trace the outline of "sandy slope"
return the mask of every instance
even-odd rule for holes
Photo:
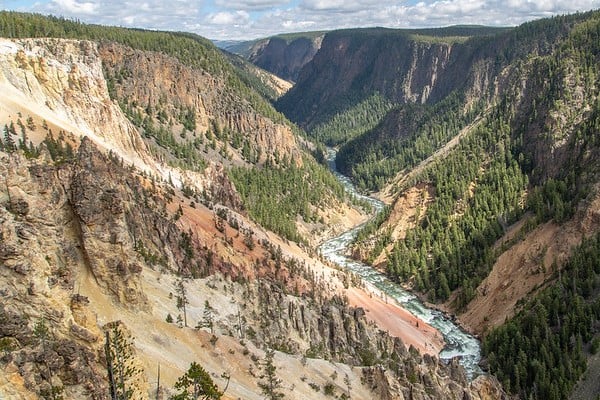
[[[350,304],[357,307],[362,307],[365,309],[367,318],[376,323],[379,328],[388,332],[390,335],[401,338],[407,346],[411,345],[418,349],[420,353],[426,353],[436,355],[441,351],[444,346],[444,342],[439,331],[416,317],[400,306],[385,301],[376,294],[368,293],[361,289],[356,288],[352,288],[347,291]]]
[[[165,323],[164,318],[167,313],[176,314],[175,300],[168,297],[175,291],[174,277],[149,269],[143,271],[145,292],[152,303],[152,311],[148,313],[127,310],[111,302],[98,288],[91,276],[84,274],[81,278],[81,294],[89,297],[91,305],[96,309],[98,323],[103,324],[116,319],[123,321],[133,334],[137,351],[147,373],[150,392],[156,391],[158,364],[161,370],[161,386],[167,394],[177,379],[189,366],[192,361],[198,362],[213,375],[215,381],[222,389],[227,381],[220,376],[224,371],[232,375],[227,394],[227,398],[262,399],[257,385],[259,370],[251,358],[253,354],[261,360],[265,353],[247,341],[242,345],[239,339],[220,334],[214,346],[210,340],[212,335],[206,330],[198,330],[191,328],[180,328],[175,324]],[[345,392],[346,386],[343,381],[345,374],[349,376],[353,390],[353,398],[370,399],[370,391],[360,384],[361,369],[322,360],[307,359],[304,367],[300,356],[277,352],[275,360],[279,377],[284,380],[283,391],[289,399],[314,399],[323,397],[322,392],[318,393],[308,384],[312,383],[322,387],[328,383],[335,384],[337,393]],[[187,284],[190,303],[188,307],[188,323],[192,326],[201,319],[204,301],[209,300],[223,318],[235,313],[234,294],[226,295],[210,286],[226,284],[219,276],[192,281]]]
[[[508,229],[505,237],[498,241],[497,247],[513,242],[497,259],[490,274],[481,283],[477,289],[475,298],[469,303],[465,311],[459,315],[459,320],[472,331],[478,334],[484,334],[491,328],[499,325],[514,314],[518,302],[545,285],[553,276],[555,272],[553,264],[560,269],[569,257],[574,247],[580,244],[582,240],[600,229],[600,194],[596,194],[586,207],[579,210],[574,219],[561,225],[551,222],[540,225],[526,234],[521,234],[521,229],[528,216]],[[446,304],[452,304],[452,298]]]

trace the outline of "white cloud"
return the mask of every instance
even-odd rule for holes
[[[99,7],[99,3],[89,2],[80,2],[76,0],[53,0],[53,2],[57,8],[62,10],[67,13],[72,14],[85,14],[87,15],[94,14],[98,11]]]
[[[238,11],[234,12],[220,12],[207,16],[206,21],[209,24],[220,25],[224,25],[239,26],[245,24],[249,21],[249,14],[244,11]]]
[[[183,0],[171,0],[167,2],[160,0],[145,0],[141,1],[131,0],[88,0],[84,2],[77,0],[53,0],[46,4],[37,3],[30,11],[35,11],[79,19],[85,22],[113,25],[136,27],[154,29],[179,30],[193,20],[199,20],[202,0],[189,1]]]
[[[299,6],[307,10],[348,12],[357,11],[368,9],[375,7],[381,7],[381,1],[367,0],[362,1],[352,0],[353,1],[345,0],[303,0]]]
[[[252,10],[265,10],[283,6],[287,5],[291,0],[247,0],[245,1],[215,0],[215,5],[216,5],[225,9],[236,10],[243,10],[247,11]]]
[[[417,3],[409,3],[405,0],[279,0],[171,0],[167,2],[160,0],[38,0],[46,3],[36,3],[27,11],[36,11],[76,18],[86,22],[114,25],[132,26],[144,28],[195,32],[206,37],[216,39],[252,39],[286,32],[376,26],[396,28],[436,27],[460,24],[502,25],[516,25],[529,20],[546,16],[600,8],[600,0],[421,0]]]

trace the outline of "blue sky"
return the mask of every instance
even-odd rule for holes
[[[85,22],[112,25],[153,29],[188,31],[213,39],[251,39],[273,35],[278,33],[358,27],[381,26],[396,28],[436,27],[460,24],[476,24],[498,26],[510,26],[534,19],[555,15],[600,8],[600,0],[396,0],[167,0],[0,0],[0,9],[26,11],[75,18]]]

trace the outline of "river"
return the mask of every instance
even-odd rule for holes
[[[480,360],[480,343],[475,337],[466,332],[457,325],[442,312],[427,307],[413,294],[407,291],[367,264],[354,260],[346,256],[348,247],[364,224],[362,224],[342,234],[323,243],[320,247],[321,254],[327,259],[357,274],[367,284],[385,293],[389,299],[393,299],[404,308],[417,317],[434,327],[443,335],[446,345],[439,355],[442,360],[449,360],[458,356],[470,379],[482,373],[478,364]],[[335,165],[335,150],[329,149],[327,158],[332,171],[350,193],[369,202],[377,213],[383,211],[384,205],[380,200],[359,194],[349,178],[339,173]]]

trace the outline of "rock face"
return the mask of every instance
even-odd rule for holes
[[[66,131],[79,132],[94,138],[96,142],[106,148],[112,148],[128,161],[140,166],[148,159],[147,149],[134,126],[128,122],[122,111],[109,97],[96,44],[88,41],[53,39],[36,39],[10,40],[2,39],[0,45],[0,84],[7,95],[12,96],[12,100],[44,118],[49,123],[64,127]]]
[[[310,127],[321,120],[322,116],[346,108],[376,92],[395,102],[427,102],[437,92],[449,92],[452,88],[448,86],[462,83],[445,78],[450,69],[456,68],[456,60],[465,55],[459,45],[450,43],[432,43],[415,40],[401,31],[374,29],[339,31],[328,33],[323,40],[320,50],[301,72],[296,85],[284,96],[279,100],[278,106],[288,117],[304,126]]]
[[[349,308],[342,298],[322,299],[317,298],[317,307],[313,306],[304,299],[284,294],[275,285],[263,283],[255,288],[256,292],[247,294],[248,299],[256,298],[258,302],[256,311],[260,316],[260,325],[263,329],[258,331],[258,338],[273,346],[292,353],[300,351],[310,357],[324,358],[353,365],[368,366],[362,370],[364,382],[378,399],[437,399],[446,398],[503,399],[504,394],[499,383],[486,375],[470,385],[457,359],[448,364],[428,355],[421,356],[412,346],[408,351],[401,339],[391,337],[367,321],[363,308]],[[317,292],[327,291],[325,287],[318,287]],[[309,348],[297,348],[298,344]]]
[[[264,162],[269,155],[277,154],[300,162],[300,153],[298,144],[289,126],[263,116],[246,101],[235,97],[225,78],[214,76],[205,71],[185,66],[175,59],[161,54],[135,50],[116,44],[103,44],[100,48],[100,55],[107,75],[113,80],[115,97],[122,103],[126,104],[135,112],[141,113],[142,117],[155,118],[155,113],[159,113],[162,120],[177,120],[182,112],[192,110],[195,117],[196,131],[193,135],[202,134],[209,129],[227,131],[230,136],[235,133],[240,133],[248,142],[251,148],[260,155],[257,161]],[[236,152],[241,159],[241,149],[229,148],[229,151]],[[221,140],[221,136],[217,133],[217,139]]]
[[[78,294],[80,286],[89,281],[117,308],[140,312],[150,312],[150,306],[140,280],[143,265],[158,263],[184,265],[185,253],[181,246],[181,231],[166,215],[165,194],[154,197],[140,180],[131,174],[132,170],[121,165],[122,160],[105,156],[90,139],[84,138],[75,159],[55,167],[43,149],[41,158],[31,161],[16,153],[9,155],[0,151],[0,172],[4,178],[0,202],[0,273],[2,305],[0,309],[0,337],[3,354],[0,365],[11,378],[10,382],[0,382],[0,396],[14,392],[26,398],[28,392],[46,396],[54,389],[68,398],[108,399],[105,375],[102,327],[94,311],[99,305]],[[196,249],[199,259],[205,257],[201,249]],[[201,263],[195,263],[193,268],[202,268]],[[213,264],[216,269],[220,262],[215,259]]]
[[[208,163],[206,169],[186,170],[168,165],[158,156],[151,154],[137,127],[132,124],[122,110],[110,97],[105,73],[117,50],[121,51],[119,60],[124,62],[125,47],[100,47],[94,42],[45,38],[45,39],[0,40],[0,86],[7,95],[0,100],[0,114],[14,123],[15,119],[33,117],[39,128],[27,134],[37,144],[51,131],[54,137],[67,136],[73,145],[79,141],[78,136],[88,136],[96,145],[127,163],[154,176],[160,180],[173,180],[179,187],[183,184],[198,191],[203,191],[215,202],[223,201],[237,210],[241,210],[241,202],[222,166]],[[146,99],[174,97],[173,104],[198,105],[198,124],[216,121],[224,128],[230,120],[232,129],[241,129],[247,134],[254,147],[270,150],[261,154],[263,162],[269,154],[281,154],[300,163],[300,151],[290,129],[255,113],[237,110],[241,113],[235,117],[232,107],[228,114],[218,110],[227,109],[232,100],[227,96],[226,84],[198,71],[187,70],[171,58],[150,54],[160,58],[140,71],[147,77],[142,83],[150,87],[137,86],[138,92],[127,93],[132,96],[143,93]],[[163,91],[167,84],[148,82],[152,67],[164,72],[166,77],[180,84],[170,91]],[[212,104],[208,113],[203,105],[205,101]],[[174,76],[187,77],[190,81],[180,81]],[[250,108],[238,99],[239,107]],[[162,70],[158,67],[158,61],[163,61]],[[112,65],[120,71],[126,68]],[[218,100],[221,94],[228,100]],[[158,71],[155,80],[161,80]]]
[[[82,253],[76,241],[72,240],[75,228],[67,194],[60,183],[64,171],[56,171],[40,163],[29,164],[22,158],[1,153],[0,169],[5,179],[5,189],[0,197],[1,243],[0,278],[2,282],[2,306],[0,310],[1,330],[0,334],[4,349],[2,361],[3,371],[11,375],[13,384],[22,385],[24,399],[29,390],[39,395],[60,389],[69,399],[81,396],[102,400],[106,392],[97,351],[101,348],[101,336],[95,318],[87,314],[85,301],[71,296],[75,288],[76,265],[81,262]],[[16,209],[9,204],[18,201],[20,205],[27,204],[26,214],[23,207]]]
[[[135,246],[125,217],[126,209],[130,199],[123,198],[128,195],[120,189],[124,183],[119,176],[113,175],[105,156],[101,154],[89,139],[84,138],[79,148],[78,160],[76,162],[70,187],[70,203],[74,213],[77,231],[80,231],[81,249],[86,263],[95,279],[103,288],[112,292],[120,303],[136,306],[141,306],[147,301],[137,277],[142,269],[133,250]]]
[[[287,40],[283,37],[274,37],[256,42],[251,48],[246,58],[256,65],[284,79],[294,82],[298,80],[299,74],[303,66],[310,62],[320,48],[324,34],[320,34],[313,37],[309,36],[296,38]]]
[[[456,28],[417,31],[384,29],[378,28],[334,31],[326,34],[320,48],[311,61],[304,66],[299,75],[296,85],[278,101],[278,107],[288,118],[309,129],[331,116],[356,104],[377,92],[394,103],[436,103],[457,90],[464,91],[469,99],[489,99],[494,93],[494,86],[505,65],[529,51],[536,54],[543,54],[549,51],[549,46],[543,41],[527,43],[518,43],[520,39],[509,31],[472,28]],[[563,33],[557,31],[550,36]],[[555,40],[548,36],[547,41]]]

